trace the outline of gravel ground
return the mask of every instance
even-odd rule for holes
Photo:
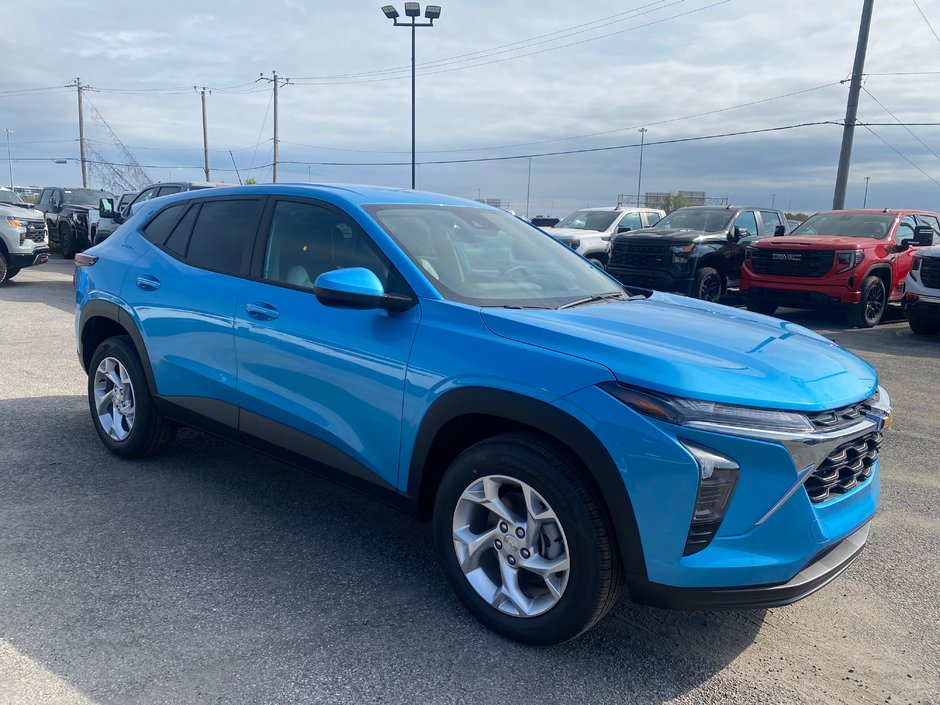
[[[93,431],[84,395],[85,379],[74,352],[71,264],[57,258],[0,287],[0,703],[66,705],[149,703],[531,703],[940,703],[940,491],[937,399],[940,394],[940,338],[918,339],[898,316],[874,330],[845,330],[839,317],[794,312],[787,318],[811,326],[873,362],[893,397],[897,421],[883,449],[883,499],[868,548],[850,570],[825,590],[788,608],[748,612],[680,613],[621,604],[594,630],[568,646],[534,649],[508,642],[484,630],[462,609],[433,562],[429,528],[366,498],[205,434],[186,431],[168,454],[143,462],[123,462],[107,454]]]

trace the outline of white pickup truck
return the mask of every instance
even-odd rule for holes
[[[913,333],[927,335],[940,333],[940,244],[930,247],[920,248],[914,253],[910,270],[904,282],[904,295],[902,301],[903,309]]]

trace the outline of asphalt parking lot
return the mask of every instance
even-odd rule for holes
[[[85,378],[74,353],[72,265],[57,256],[0,287],[0,704],[252,703],[720,703],[940,703],[940,416],[940,338],[914,337],[899,314],[874,330],[846,330],[840,317],[793,312],[784,316],[819,331],[874,363],[892,396],[897,418],[882,453],[882,504],[866,552],[835,584],[794,606],[766,611],[683,613],[637,607],[624,600],[594,631],[568,645],[536,650],[503,640],[476,623],[458,603],[434,563],[428,527],[373,501],[264,457],[197,432],[184,432],[168,454],[142,462],[120,461],[106,452],[92,428],[85,399]]]

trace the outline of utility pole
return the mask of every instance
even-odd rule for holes
[[[272,71],[272,77],[268,77],[261,73],[260,80],[264,80],[273,84],[273,166],[272,179],[275,184],[278,180],[279,133],[278,104],[278,90],[280,85],[289,85],[290,79],[279,78],[276,71]]]
[[[863,202],[863,209],[867,207],[867,196],[869,187],[869,183],[872,177],[865,177],[865,188]]]
[[[857,119],[857,111],[863,75],[874,0],[864,0],[857,43],[855,58],[848,97],[842,142],[835,187],[833,202],[833,210],[840,210],[844,209],[855,127]]]
[[[84,134],[83,105],[83,91],[91,89],[88,85],[83,85],[79,77],[66,87],[77,87],[78,103],[79,133],[80,151],[80,156],[82,175],[82,184],[84,188],[88,188],[88,176],[86,154],[86,148]]]
[[[529,217],[530,187],[531,185],[531,177],[532,157],[528,157],[528,167],[527,190],[526,203],[525,216],[527,220]]]
[[[12,191],[14,188],[14,183],[12,165],[12,161],[10,141],[10,135],[14,131],[8,128],[5,128],[6,136],[7,140],[8,162],[9,167],[10,187]]]
[[[204,85],[201,89],[194,86],[194,90],[201,95],[202,115],[202,120],[204,144],[204,166],[205,178],[208,183],[211,179],[210,174],[208,142],[207,118],[206,93],[207,89]]]
[[[641,190],[642,176],[643,154],[645,139],[645,135],[648,130],[645,127],[638,130],[641,135],[641,139],[639,163],[638,178],[637,201],[637,207],[641,207]]]

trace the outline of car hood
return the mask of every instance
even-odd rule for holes
[[[574,228],[553,228],[542,228],[547,232],[553,236],[560,239],[567,239],[587,237],[598,237],[607,231],[599,231]]]
[[[11,216],[25,220],[43,220],[43,214],[39,211],[34,209],[28,204],[16,204],[0,203],[0,214],[7,216]]]
[[[703,237],[724,237],[724,231],[712,232],[707,232],[688,229],[654,228],[647,228],[632,231],[618,236],[618,240],[625,238],[638,238],[667,241],[668,242],[691,242]]]
[[[845,406],[869,397],[877,388],[877,373],[871,366],[843,348],[802,326],[737,309],[657,292],[651,298],[586,305],[563,310],[484,308],[482,314],[485,323],[495,335],[592,361],[605,366],[622,383],[684,397],[758,407],[818,411]]]
[[[798,236],[784,236],[766,239],[761,241],[758,247],[770,249],[782,248],[786,249],[829,250],[837,249],[846,250],[865,249],[886,241],[871,238],[836,236],[815,235],[802,237]]]
[[[915,250],[916,256],[923,257],[940,257],[940,245],[935,245],[928,247],[922,247]]]

